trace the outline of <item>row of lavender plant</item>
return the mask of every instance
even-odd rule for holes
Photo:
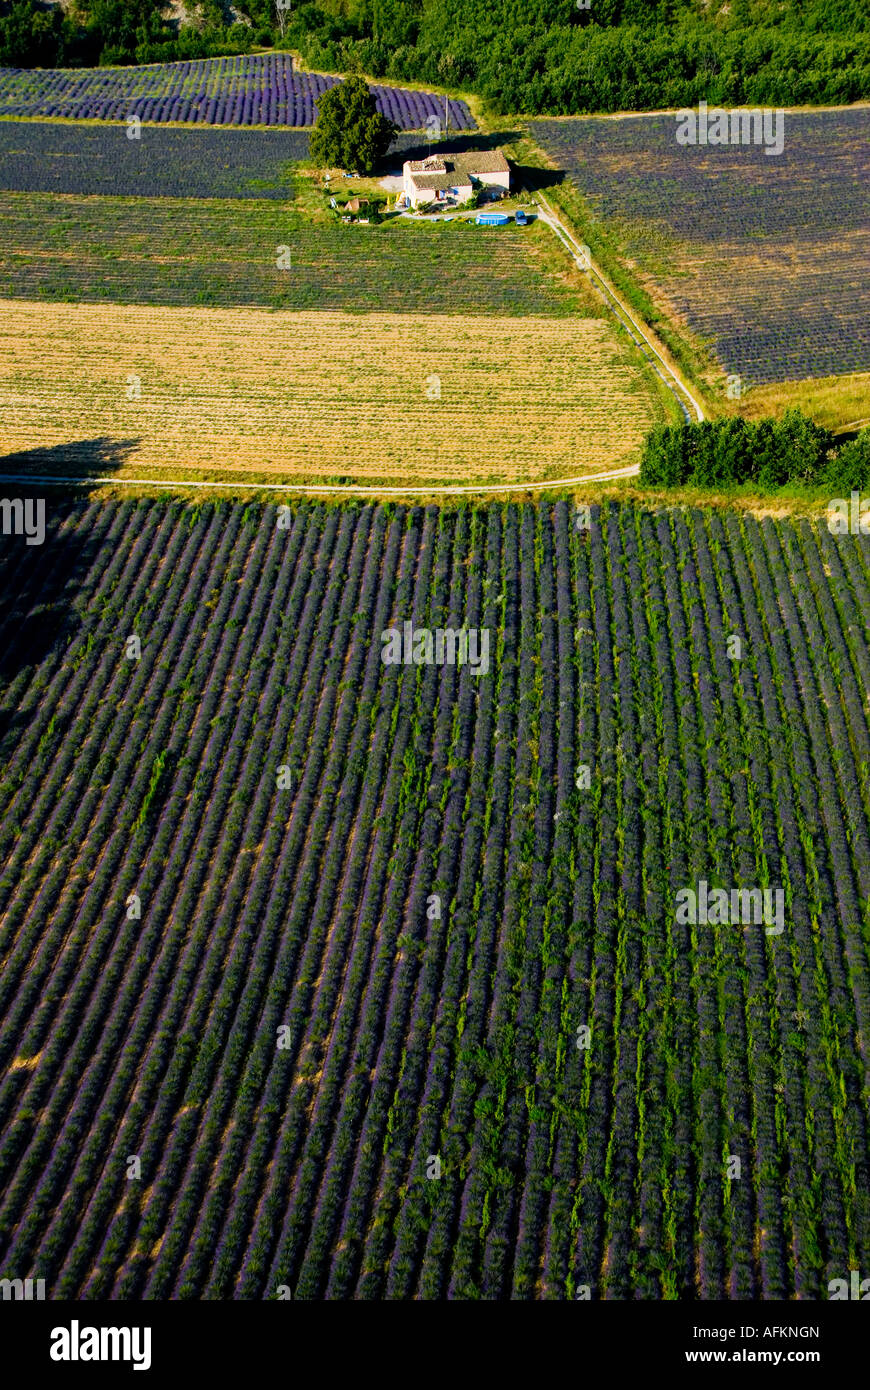
[[[274,782],[261,765],[252,768],[250,748],[243,735],[250,722],[250,701],[257,701],[266,677],[261,664],[250,659],[258,646],[270,647],[283,614],[285,595],[292,584],[287,611],[297,611],[310,574],[298,561],[302,528],[297,527],[286,541],[265,523],[260,534],[268,543],[267,559],[257,569],[259,581],[234,670],[248,670],[247,690],[239,701],[235,729],[225,717],[212,721],[228,741],[230,755],[217,763],[220,777],[238,788],[228,804],[214,788],[207,797],[196,794],[185,804],[187,793],[182,784],[166,804],[156,831],[156,842],[167,838],[189,810],[200,816],[205,808],[224,820],[218,856],[210,864],[197,849],[193,858],[203,867],[193,875],[200,892],[195,914],[211,924],[207,940],[194,928],[178,956],[175,987],[167,994],[156,1041],[141,1062],[146,1076],[160,1079],[158,1097],[152,1104],[148,1138],[154,1145],[153,1152],[169,1157],[168,1165],[151,1166],[149,1175],[162,1193],[184,1170],[172,1161],[199,1108],[185,1090],[185,1078],[215,1054],[214,1035],[224,1014],[220,1004],[228,1002],[233,973],[225,964],[248,934],[245,924],[221,907],[241,832],[240,815],[256,799],[259,806],[266,794],[274,804]],[[87,1240],[79,1240],[63,1271],[63,1282],[71,1284],[84,1268],[93,1265],[85,1286],[88,1296],[103,1296],[114,1275],[113,1257],[125,1248],[126,1233],[140,1214],[133,1203],[120,1201],[126,1175],[116,1170],[106,1174],[97,1189],[85,1232],[99,1241],[99,1258],[94,1260]],[[138,1095],[142,1108],[138,1115],[128,1111],[124,1149],[141,1154],[144,1140],[140,1116],[147,1106],[147,1086]],[[160,1059],[161,1041],[176,1031],[184,1043],[168,1058]],[[154,885],[165,903],[171,902],[169,875],[163,875]],[[251,861],[243,852],[235,856],[236,874],[244,874]],[[231,673],[223,703],[231,703],[235,681]],[[120,1100],[124,1078],[117,1074],[114,1085]],[[215,1003],[215,979],[222,982],[221,998]],[[205,1035],[195,1054],[192,1038]],[[209,1029],[201,1015],[209,1009]],[[245,751],[245,765],[240,769],[238,760]],[[171,856],[170,863],[183,863],[179,856]],[[113,1219],[120,1205],[121,1220]]]
[[[70,633],[69,629],[94,604],[106,597],[112,565],[118,562],[116,546],[124,521],[131,517],[136,504],[130,499],[125,504],[102,505],[96,502],[71,510],[57,522],[48,509],[46,521],[49,544],[48,554],[24,546],[19,554],[7,552],[4,573],[5,598],[0,619],[0,639],[6,652],[28,651],[28,635],[46,620],[52,621],[55,608],[69,602],[74,616],[66,621],[35,671],[33,662],[22,662],[3,688],[4,707],[14,711],[26,694],[31,708],[25,734],[15,743],[0,779],[0,816],[32,766],[34,757],[41,756],[54,739],[60,712],[57,708],[57,673],[63,662],[88,639],[83,625],[80,633]],[[9,820],[0,820],[0,832],[9,832]]]
[[[862,686],[870,661],[861,615],[870,590],[865,549],[811,528],[726,514],[595,507],[586,526],[562,503],[447,508],[297,506],[287,533],[268,508],[139,504],[84,510],[57,530],[91,557],[77,611],[82,631],[14,679],[22,710],[38,688],[40,706],[9,763],[0,833],[6,960],[0,1094],[0,1260],[50,1278],[55,1297],[272,1298],[286,1284],[296,1297],[441,1298],[689,1297],[824,1296],[826,1281],[870,1257],[870,1131],[861,1039],[867,1026],[868,721]],[[479,680],[466,665],[383,665],[379,633],[408,616],[415,626],[484,626],[493,636],[491,672]],[[675,892],[698,881],[784,887],[785,934],[676,918]],[[54,586],[19,565],[20,597],[7,631]],[[124,661],[122,631],[143,633],[142,660]],[[51,829],[47,846],[29,829],[34,815]],[[142,920],[124,913],[136,893]],[[141,1182],[124,1171],[137,1155]]]
[[[365,764],[378,683],[379,656],[367,623],[354,635],[353,666],[356,672],[342,693],[338,719],[330,741],[330,756],[325,761],[321,745],[333,723],[330,702],[321,703],[302,782],[294,860],[305,846],[300,878],[285,915],[284,946],[267,995],[262,1032],[258,1030],[234,1111],[237,1131],[230,1147],[239,1149],[237,1170],[240,1174],[207,1284],[208,1296],[226,1296],[236,1281],[264,1277],[278,1236],[273,1215],[285,1202],[289,1175],[281,1159],[282,1124],[307,1022],[307,1007],[318,973],[334,903],[345,895],[345,911],[354,889],[342,882],[344,858],[359,810]],[[400,517],[390,519],[385,554],[375,562],[374,577],[377,582],[379,565],[383,578],[372,587],[368,563],[363,582],[372,623],[386,626],[395,581],[407,583],[415,564],[414,546],[404,536]],[[275,1027],[289,1028],[289,1047],[276,1051]],[[263,1087],[258,1125],[251,1126],[252,1105]],[[272,1181],[264,1186],[261,1175],[271,1163]],[[303,724],[301,753],[308,730]],[[271,1035],[265,1029],[266,1018],[271,1018]],[[366,832],[371,824],[371,812],[367,810]],[[309,1084],[305,1070],[297,1079]],[[207,1206],[215,1205],[210,1193]]]
[[[282,691],[288,706],[282,718],[282,732],[295,727],[293,715],[297,714],[307,732],[322,673],[324,657],[315,636],[321,626],[329,634],[338,597],[338,585],[330,590],[327,581],[331,563],[340,568],[347,563],[354,535],[354,517],[338,517],[334,513],[325,515],[311,569],[307,571],[307,581],[294,590],[292,602],[280,618],[286,630],[296,613],[300,619],[295,641],[281,647],[291,659],[281,668],[284,679]],[[148,1241],[151,1230],[162,1229],[171,1209],[179,1228],[193,1217],[192,1202],[175,1202],[175,1189],[184,1171],[183,1155],[193,1142],[197,1108],[195,1104],[172,1152],[178,1166],[166,1163],[165,1145],[155,1146],[155,1161],[161,1160],[162,1180],[153,1188],[151,1202],[141,1215],[141,1230]],[[175,1228],[164,1258],[150,1270],[145,1260],[115,1275],[118,1290],[139,1289],[141,1281],[150,1275],[145,1289],[162,1290],[169,1276],[177,1250]],[[271,813],[282,823],[288,809],[298,835],[305,787],[276,789],[276,764],[262,764],[259,771],[259,779],[268,782],[272,798]],[[250,918],[241,917],[242,929],[230,936],[236,913],[227,913],[224,918],[230,952],[251,929]],[[178,1086],[182,1089],[191,1071],[215,1049],[213,1035],[207,1039],[205,1056],[190,1057],[178,1075]],[[222,965],[220,955],[213,957],[215,988],[221,982]],[[282,752],[279,761],[294,766],[292,744],[290,754]],[[215,890],[219,892],[226,884],[222,874],[215,879]],[[201,920],[208,925],[211,915],[205,910]],[[315,770],[315,758],[311,759],[310,772]]]
[[[311,126],[316,122],[318,97],[342,80],[337,76],[295,71],[292,56],[272,53],[121,68],[32,70],[0,69],[0,115],[78,119],[124,120],[133,113],[146,122],[186,122],[203,124]],[[403,130],[423,130],[431,117],[442,118],[446,101],[434,93],[377,84],[371,86],[379,110]],[[448,99],[449,120],[453,129],[472,129],[476,126],[465,101]]]
[[[372,755],[361,798],[374,809],[371,816],[364,809],[364,823],[372,826],[371,840],[358,837],[346,867],[344,889],[329,930],[329,947],[320,986],[310,1008],[303,1051],[305,1068],[318,1075],[317,1089],[298,1087],[292,1102],[292,1119],[284,1138],[285,1153],[295,1164],[295,1201],[265,1287],[288,1282],[301,1297],[317,1297],[332,1226],[340,1208],[342,1164],[351,1136],[341,1102],[344,1082],[364,1081],[361,1052],[371,1040],[380,1006],[376,977],[383,968],[382,950],[392,965],[405,886],[393,882],[390,866],[401,849],[397,839],[418,770],[412,732],[422,686],[416,666],[386,673],[382,715],[382,737],[374,730],[372,752],[380,754],[382,771]],[[433,571],[436,516],[432,508],[424,515],[412,508],[407,517],[410,545],[417,554],[412,596],[408,608],[415,626],[423,626]],[[395,912],[384,896],[392,880],[396,899]],[[305,1111],[309,1096],[313,1101],[310,1125]],[[350,1106],[358,1114],[358,1099],[351,1095]]]
[[[326,701],[311,732],[312,707],[325,670],[321,662],[305,677],[305,699],[291,725],[294,731],[290,754],[299,785],[290,817],[270,817],[262,857],[258,863],[244,913],[247,928],[266,948],[254,954],[254,969],[249,973],[204,1121],[205,1152],[200,1155],[198,1143],[192,1155],[191,1180],[199,1202],[197,1221],[177,1279],[182,1287],[195,1286],[212,1268],[208,1253],[214,1253],[236,1175],[241,1171],[252,1136],[252,1123],[276,1040],[276,1028],[283,1017],[292,982],[292,968],[303,943],[299,934],[286,932],[287,905],[304,870],[303,846],[311,818],[312,795],[319,781],[341,767],[346,753],[347,721],[340,716],[330,733],[330,700]],[[360,605],[370,596],[381,562],[386,521],[378,510],[365,553],[360,594]],[[352,628],[359,559],[357,552],[352,583],[346,585],[335,634],[346,638]],[[348,678],[352,680],[359,658],[359,643],[349,653]],[[293,633],[299,624],[290,613],[286,627]],[[288,689],[291,711],[296,680]],[[295,666],[300,680],[305,661]],[[326,555],[318,568],[329,567]],[[345,655],[336,639],[337,654]],[[306,741],[311,738],[306,759]]]
[[[410,933],[399,932],[403,924],[419,931],[425,916],[426,896],[414,871],[425,807],[420,804],[431,770],[429,752],[437,698],[435,667],[426,665],[401,679],[397,735],[378,823],[378,840],[370,859],[361,911],[379,915],[380,927],[373,942],[368,932],[356,933],[370,948],[370,963],[360,1004],[352,1066],[338,1066],[333,1085],[342,1087],[330,1157],[319,1164],[319,1189],[304,1257],[296,1256],[300,1272],[295,1284],[298,1297],[322,1297],[335,1236],[340,1223],[349,1239],[358,1242],[365,1228],[348,1222],[347,1186],[356,1153],[359,1127],[368,1120],[373,1076],[381,1077],[376,1065],[381,1049],[382,1030],[388,1027],[396,997],[397,954],[407,957]],[[432,626],[433,611],[442,605],[450,546],[446,527],[438,525],[438,509],[429,506],[425,514],[419,569],[429,573],[428,593],[418,583],[413,621],[415,627]],[[345,1031],[349,1038],[355,1024],[352,993],[345,988],[332,1032]],[[317,1111],[322,1124],[328,1112],[320,1088]],[[328,1057],[331,1067],[340,1058],[340,1049],[331,1042]],[[369,1157],[373,1164],[379,1147],[371,1131]],[[284,1267],[288,1271],[292,1250],[284,1249]],[[396,805],[390,834],[389,805]],[[380,1111],[381,1123],[385,1115],[382,1089]]]
[[[440,838],[433,859],[433,887],[442,900],[442,915],[431,924],[430,947],[420,971],[409,1023],[407,1045],[389,1113],[377,1197],[377,1218],[372,1227],[360,1289],[367,1298],[377,1297],[383,1288],[390,1251],[390,1226],[397,1213],[397,1185],[413,1174],[412,1203],[397,1232],[402,1244],[402,1262],[391,1261],[391,1281],[404,1279],[407,1287],[417,1273],[415,1254],[426,1231],[430,1208],[419,1164],[427,1162],[426,1133],[440,1144],[443,1130],[435,1108],[425,1103],[441,1070],[432,1054],[432,1041],[438,1021],[438,1006],[450,972],[451,954],[455,962],[457,935],[454,926],[454,891],[460,847],[459,836],[469,732],[462,729],[458,713],[458,678],[454,668],[445,667],[440,678],[439,728],[433,752],[435,767],[444,770],[437,809],[441,825]],[[463,512],[458,520],[449,613],[462,613],[465,601],[464,558],[468,543],[468,516]],[[451,1184],[446,1197],[437,1204],[447,1209],[462,1173],[457,1171],[452,1142],[444,1155],[449,1162],[441,1180]],[[464,1078],[466,1051],[459,1054],[454,1089],[466,1093]],[[492,549],[488,550],[487,583],[489,592],[499,567]],[[472,1021],[482,1002],[477,989],[471,995]],[[428,1130],[414,1141],[415,1126],[425,1119]],[[477,719],[486,720],[486,706]]]
[[[783,841],[796,951],[796,967],[804,1009],[790,1018],[800,1027],[804,1017],[811,1029],[807,1047],[809,1100],[819,1121],[813,1139],[812,1165],[814,1173],[825,1177],[820,1184],[815,1177],[803,1199],[796,1193],[794,1205],[800,1229],[794,1234],[798,1251],[803,1246],[810,1256],[795,1277],[801,1286],[818,1288],[818,1248],[823,1236],[835,1248],[843,1248],[845,1233],[842,1184],[836,1169],[828,1170],[837,1145],[829,1149],[825,1141],[830,1115],[827,1093],[831,1082],[820,1072],[819,1061],[830,1056],[830,1037],[825,1026],[825,1011],[818,1008],[833,983],[818,973],[818,958],[814,981],[807,971],[815,953],[812,937],[830,887],[824,853],[818,855],[810,828],[816,823],[817,811],[801,700],[792,678],[793,659],[779,616],[761,551],[755,552],[751,539],[735,525],[727,551],[739,593],[742,621],[754,655],[758,688],[765,712],[769,746],[766,756],[778,788],[778,818],[790,830],[789,816],[783,814],[782,802],[791,795],[797,814],[796,834],[784,834]],[[762,756],[755,756],[751,768],[752,780],[762,787],[766,784]],[[801,1069],[793,1049],[790,1060],[795,1074]],[[821,1039],[813,1026],[816,1018],[822,1021]],[[788,740],[779,737],[780,728],[788,730]],[[794,1104],[794,1091],[790,1088],[789,1099]],[[820,1209],[819,1190],[825,1192]]]
[[[123,910],[123,897],[111,904],[120,879],[123,883],[122,857],[136,834],[133,824],[137,803],[123,805],[119,816],[117,804],[103,808],[115,827],[115,833],[103,842],[107,845],[99,869],[90,883],[78,914],[79,931],[88,948],[66,1007],[65,1019],[77,1025],[76,1044],[69,1052],[63,1045],[65,1029],[53,1031],[50,1049],[45,1049],[43,1085],[48,1083],[50,1056],[63,1069],[51,1093],[50,1111],[60,1120],[69,1104],[70,1111],[63,1120],[66,1143],[55,1144],[52,1162],[43,1174],[36,1209],[45,1205],[52,1187],[68,1169],[75,1151],[74,1133],[85,1130],[91,1110],[100,1092],[101,1076],[112,1054],[110,1046],[98,1054],[83,1071],[83,1060],[91,1056],[94,1042],[128,960],[132,963],[123,980],[132,1006],[129,976],[141,973],[142,957],[116,950],[111,955],[111,971],[99,971],[100,957],[117,935],[117,919]],[[147,731],[161,747],[172,721],[173,701],[164,701],[156,728],[141,712],[127,729],[126,751],[120,765],[121,777],[110,784],[115,792],[126,785],[124,761],[142,749],[135,736],[137,726],[144,737]],[[217,658],[209,667],[216,700],[235,649],[225,636],[220,644],[214,636]],[[149,663],[156,665],[158,682],[167,679],[167,669],[155,660],[160,649],[155,641]],[[249,589],[233,595],[233,602],[244,612],[251,598]],[[39,1151],[50,1141],[50,1130],[46,1125],[33,1148]],[[122,1025],[116,1014],[110,1036]],[[125,924],[125,932],[132,947],[132,928]],[[136,676],[148,677],[141,662]],[[96,919],[101,925],[96,932],[89,925]],[[127,716],[135,701],[122,708]],[[150,758],[140,759],[148,770]],[[29,1166],[36,1166],[36,1153]],[[123,1062],[129,1066],[129,1052]]]
[[[391,1297],[444,1298],[451,1276],[454,1230],[463,1176],[466,1149],[454,1124],[453,1105],[461,1096],[458,1085],[458,1064],[466,1029],[476,951],[481,895],[479,876],[482,869],[493,728],[494,672],[480,682],[465,668],[460,672],[457,710],[460,735],[451,760],[460,770],[445,809],[457,806],[462,829],[445,950],[442,992],[435,1020],[434,1047],[421,1109],[423,1117],[421,1159],[430,1140],[442,1166],[442,1177],[434,1194],[417,1182],[411,1217],[417,1215],[418,1230],[411,1221],[407,1257],[392,1260],[386,1290]],[[493,544],[493,527],[486,509],[472,513],[469,544],[472,561],[467,574],[462,607],[472,625],[487,624],[487,610],[492,611],[501,572],[500,548]],[[427,1204],[429,1229],[422,1229]]]
[[[791,548],[787,531],[765,527],[763,541],[754,522],[747,521],[747,532],[759,547],[753,556],[758,569],[763,561],[773,583],[788,638],[792,668],[796,673],[801,695],[801,707],[815,784],[819,789],[816,825],[823,833],[820,849],[827,863],[818,921],[834,978],[844,984],[834,1015],[837,1044],[833,1064],[832,1091],[847,1094],[843,1123],[835,1129],[835,1148],[846,1226],[852,1252],[866,1239],[856,1218],[858,1211],[867,1209],[864,1197],[857,1198],[856,1162],[863,1167],[862,1147],[866,1143],[867,1117],[859,1098],[866,1093],[865,1072],[854,1053],[853,1038],[866,1026],[867,998],[867,963],[861,944],[862,900],[866,900],[866,878],[861,882],[866,862],[866,832],[854,818],[857,793],[853,771],[841,757],[831,754],[843,722],[838,706],[822,718],[821,705],[813,693],[815,679],[826,689],[828,660],[820,650],[813,661],[806,631],[812,632],[812,611],[801,585],[795,586],[801,596],[796,604],[794,590],[787,584],[782,561],[782,544]],[[836,1246],[830,1254],[831,1276],[843,1262],[843,1245]],[[852,846],[844,833],[843,822],[854,824],[858,833]]]

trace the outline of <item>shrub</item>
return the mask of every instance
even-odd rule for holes
[[[825,474],[825,484],[837,495],[847,495],[853,490],[859,491],[870,488],[870,429],[864,429],[853,439],[844,444],[828,465]]]
[[[792,482],[829,485],[829,478],[842,476],[831,461],[835,445],[832,433],[792,407],[779,421],[768,417],[753,424],[741,418],[685,424],[678,426],[656,426],[647,437],[641,464],[641,481],[647,485],[669,487],[684,485],[715,487],[755,482],[768,491]],[[847,445],[837,458],[844,458],[849,476],[864,476],[869,446],[856,440],[854,453],[846,453]]]
[[[783,453],[789,480],[811,483],[820,479],[826,468],[829,452],[833,445],[833,438],[830,432],[802,414],[798,408],[788,409],[777,426],[778,444]]]

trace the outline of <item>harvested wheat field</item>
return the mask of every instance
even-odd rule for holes
[[[626,466],[636,461],[644,434],[663,412],[650,381],[604,320],[440,315],[360,314],[32,303],[4,300],[0,314],[0,469],[29,468],[49,474],[86,473],[95,458],[113,457],[121,476],[263,482],[417,484],[535,482]]]

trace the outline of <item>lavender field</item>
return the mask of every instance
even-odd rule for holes
[[[568,503],[462,507],[194,505],[145,500],[64,502],[52,498],[44,547],[3,547],[0,836],[0,1262],[46,1279],[49,1297],[160,1299],[364,1298],[609,1299],[825,1298],[828,1281],[870,1266],[870,1149],[868,1143],[870,740],[868,735],[870,543],[814,525],[712,512],[593,506],[588,526]],[[679,920],[679,893],[698,882],[782,889],[783,929]],[[488,634],[487,663],[383,662],[383,631],[405,624]]]
[[[539,243],[514,226],[501,229],[497,242],[481,238],[475,226],[417,226],[402,220],[382,228],[311,222],[295,203],[237,196],[230,198],[174,197],[100,197],[10,192],[3,199],[3,237],[0,241],[0,297],[139,304],[263,305],[291,309],[351,309],[356,312],[468,313],[470,302],[475,314],[548,315],[562,318],[591,311],[578,286],[553,273],[536,252]],[[286,238],[293,245],[294,275],[278,274],[272,252]],[[220,169],[200,176],[216,182],[226,175]]]
[[[870,107],[785,113],[783,153],[769,157],[762,146],[679,146],[674,115],[604,119],[541,120],[530,123],[536,141],[579,188],[593,216],[603,219],[625,256],[636,263],[641,277],[711,349],[724,371],[741,375],[745,386],[870,370],[870,205],[866,193],[870,168]]]
[[[317,97],[341,80],[337,76],[294,72],[290,54],[268,53],[131,67],[84,69],[0,69],[0,116],[33,117],[124,121],[134,114],[144,122],[182,122],[208,125],[309,127],[315,124]],[[430,116],[444,120],[444,98],[435,94],[376,84],[372,88],[379,110],[403,130],[423,130]],[[450,127],[455,131],[476,128],[466,102],[450,99],[448,105]]]
[[[40,121],[7,121],[0,121],[0,190],[6,191],[155,198],[250,198],[287,201],[293,197],[292,162],[309,158],[309,135],[307,131],[253,130],[240,131],[214,127],[186,129],[165,126],[149,130],[147,139],[127,140],[125,127]],[[10,214],[8,202],[4,207],[4,217]]]

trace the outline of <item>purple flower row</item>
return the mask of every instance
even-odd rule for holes
[[[311,126],[316,122],[316,102],[321,94],[342,80],[336,76],[294,72],[289,54],[264,54],[123,68],[32,70],[0,69],[0,115],[122,120],[135,113],[145,122],[186,121],[203,124]],[[436,94],[380,85],[371,86],[380,111],[403,130],[422,130],[433,117],[444,122],[445,100]],[[464,101],[448,100],[449,126],[455,130],[473,129],[475,124]]]

